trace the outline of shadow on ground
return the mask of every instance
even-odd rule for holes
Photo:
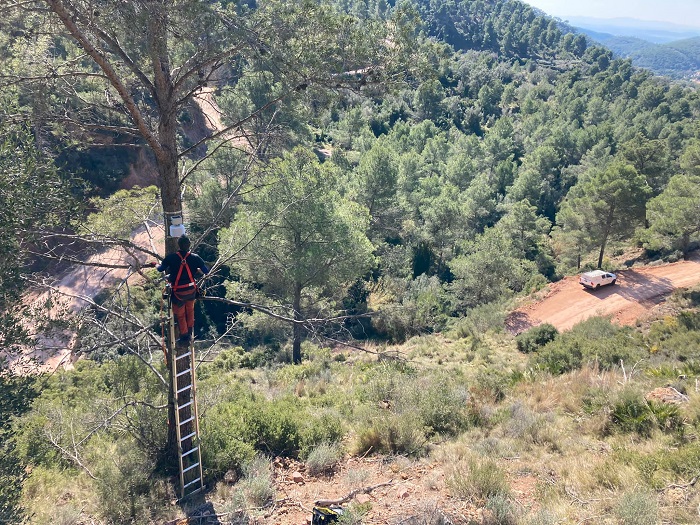
[[[633,270],[620,272],[617,284],[613,285],[609,285],[596,290],[584,289],[588,294],[600,300],[603,300],[613,295],[618,295],[627,300],[638,303],[644,306],[652,306],[661,302],[665,296],[669,295],[674,289],[672,281],[666,278],[659,278],[641,274]]]

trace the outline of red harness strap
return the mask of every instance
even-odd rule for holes
[[[178,250],[177,254],[181,260],[181,264],[179,269],[175,280],[172,286],[173,292],[177,298],[177,291],[186,288],[190,288],[194,287],[196,290],[196,284],[189,266],[186,262],[187,257],[191,254],[188,250],[187,254],[183,257]],[[182,274],[183,268],[184,267],[186,271],[190,281],[186,284],[179,284],[180,278]]]

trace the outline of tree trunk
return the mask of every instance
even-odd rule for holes
[[[178,166],[177,127],[176,115],[177,107],[177,98],[171,75],[168,53],[167,30],[167,11],[160,3],[154,3],[149,21],[149,40],[151,64],[153,72],[156,101],[159,107],[159,120],[157,134],[160,147],[156,154],[157,163],[161,185],[161,195],[163,210],[166,215],[182,211],[182,207]],[[166,221],[166,230],[165,249],[166,255],[177,251],[177,239],[169,236],[168,226],[170,221]]]
[[[597,268],[602,268],[602,264],[604,256],[604,253],[607,242],[608,237],[608,233],[606,232],[603,238],[600,249],[598,261]]]
[[[293,326],[293,353],[292,355],[294,364],[301,364],[302,360],[301,352],[302,326],[299,322],[295,322]],[[300,282],[296,282],[294,286],[293,306],[294,312],[294,317],[295,321],[300,321],[303,319],[301,313],[301,296],[302,286]]]
[[[159,119],[157,133],[159,147],[155,153],[161,188],[161,199],[165,218],[165,255],[173,253],[178,250],[177,239],[169,235],[169,215],[182,211],[178,163],[176,108],[176,95],[172,80],[168,55],[167,28],[167,11],[161,3],[150,4],[151,10],[149,21],[149,55],[153,72],[156,102],[159,108]],[[174,471],[178,452],[178,445],[175,424],[175,412],[174,393],[170,387],[168,398],[168,438],[165,453],[168,459],[167,463]],[[167,357],[169,384],[173,385],[173,378],[176,373],[170,353],[177,351],[168,345]]]
[[[599,255],[597,268],[602,268],[602,264],[605,250],[606,246],[608,240],[614,217],[615,211],[615,205],[613,204],[609,209],[602,240]]]
[[[681,237],[681,249],[683,256],[684,260],[688,260],[689,258],[690,233],[684,232]]]

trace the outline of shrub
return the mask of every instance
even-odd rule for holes
[[[154,468],[154,463],[138,449],[137,444],[129,440],[120,440],[113,442],[106,438],[99,436],[92,439],[84,460],[88,465],[92,465],[92,471],[97,479],[97,493],[99,498],[100,512],[109,523],[124,523],[148,516],[151,509],[155,508],[152,500],[159,498],[154,494],[151,474]]]
[[[371,503],[367,503],[361,504],[354,502],[343,509],[343,513],[339,516],[338,523],[341,525],[362,525],[367,515],[371,509]]]
[[[235,490],[225,496],[223,505],[221,507],[221,514],[220,521],[221,525],[248,525],[253,522],[246,507],[245,497],[241,490]]]
[[[238,346],[221,351],[212,362],[202,367],[197,373],[201,381],[211,376],[237,369],[241,366],[241,357],[245,354],[245,350],[242,347]]]
[[[379,334],[396,342],[401,342],[412,336],[437,330],[444,326],[451,308],[445,287],[436,276],[429,277],[423,274],[413,280],[401,279],[384,279],[380,281],[376,291],[371,294],[369,303],[377,310],[378,315],[372,319],[373,327]]]
[[[688,330],[696,331],[700,331],[700,312],[685,311],[678,314],[678,321],[680,325],[684,327]]]
[[[486,397],[493,402],[498,402],[504,400],[512,382],[513,376],[506,371],[491,367],[484,369],[480,369],[477,373],[475,379],[476,387],[471,389],[474,392],[478,392],[482,397]]]
[[[614,513],[619,520],[621,525],[657,525],[659,517],[659,511],[657,499],[654,493],[647,491],[633,491],[622,494],[614,509]]]
[[[314,411],[302,420],[300,424],[299,449],[301,457],[307,457],[314,448],[324,444],[333,444],[340,441],[345,436],[345,429],[341,417],[332,413]]]
[[[314,448],[309,454],[306,460],[307,471],[314,476],[325,473],[331,472],[342,457],[342,452],[339,444],[331,444],[323,443]]]
[[[487,499],[486,508],[492,513],[484,515],[483,525],[517,525],[518,521],[518,514],[517,509],[509,497],[504,494],[497,494]]]
[[[556,338],[559,332],[552,324],[544,323],[532,328],[523,333],[519,334],[516,338],[516,343],[518,350],[524,353],[530,353],[536,351],[540,348]]]
[[[429,435],[437,433],[451,435],[456,435],[468,426],[468,420],[466,410],[466,403],[469,397],[466,389],[460,385],[455,384],[449,377],[438,375],[433,377],[419,378],[414,381],[405,382],[399,390],[400,394],[396,402],[396,410],[405,412],[416,411],[420,417],[421,425],[425,427]]]
[[[611,420],[613,425],[620,430],[624,432],[633,432],[645,437],[649,437],[656,425],[653,413],[649,408],[649,406],[642,396],[627,390],[622,393],[618,401],[613,405],[611,413]]]
[[[611,323],[609,319],[601,317],[593,317],[575,326],[571,331],[561,334],[556,338],[545,345],[537,354],[533,356],[531,364],[535,367],[546,370],[553,374],[558,375],[580,368],[586,364],[595,364],[602,369],[610,369],[619,366],[621,361],[628,363],[636,363],[647,354],[642,344],[635,344],[635,340],[630,336],[631,332],[629,328],[622,328]]]
[[[272,478],[272,468],[269,460],[265,457],[261,455],[256,455],[244,465],[244,477],[241,483],[241,489],[249,507],[264,507],[274,500],[275,494],[275,490]]]
[[[358,431],[354,448],[357,453],[365,453],[370,450],[375,453],[405,454],[415,456],[423,456],[427,450],[428,442],[427,433],[419,416],[413,412],[395,413],[390,412],[377,416],[366,423]]]
[[[684,422],[678,405],[663,403],[658,403],[650,402],[649,407],[659,429],[668,433],[682,433],[684,428]]]
[[[539,510],[530,516],[524,521],[525,525],[555,525],[561,522],[556,516],[547,510]]]
[[[506,315],[505,312],[506,308],[502,302],[494,302],[476,306],[470,309],[465,313],[464,317],[455,323],[452,331],[457,338],[471,338],[479,339],[481,335],[491,331],[496,332],[502,332],[504,328]]]
[[[388,364],[370,370],[366,384],[357,392],[359,397],[366,407],[354,417],[360,421],[355,448],[358,453],[364,453],[371,448],[372,452],[403,453],[420,456],[425,453],[430,439],[438,434],[456,435],[470,425],[470,418],[467,403],[469,396],[467,389],[446,375],[439,374],[417,378],[411,369],[406,369],[404,365]]]
[[[451,509],[442,508],[439,504],[438,503],[425,505],[413,512],[413,515],[399,520],[399,523],[407,525],[449,525],[457,521],[453,519],[449,516]]]
[[[510,408],[510,417],[503,427],[507,436],[517,439],[529,445],[549,443],[555,446],[554,434],[544,416],[535,413],[520,402],[516,402]]]
[[[279,455],[293,455],[299,450],[300,440],[300,429],[298,408],[286,400],[276,400],[270,402],[260,401],[246,411],[242,432],[247,441],[254,444],[256,449],[274,456]]]
[[[482,502],[497,496],[508,496],[510,491],[505,474],[493,460],[479,460],[461,461],[451,467],[446,476],[446,484],[456,497],[476,502]]]

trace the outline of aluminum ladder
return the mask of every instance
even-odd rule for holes
[[[204,489],[200,435],[198,413],[196,399],[196,386],[195,373],[196,365],[194,351],[194,345],[191,340],[187,346],[177,346],[175,335],[175,322],[171,307],[169,311],[169,334],[170,362],[174,403],[175,424],[178,453],[181,498],[194,494]]]

